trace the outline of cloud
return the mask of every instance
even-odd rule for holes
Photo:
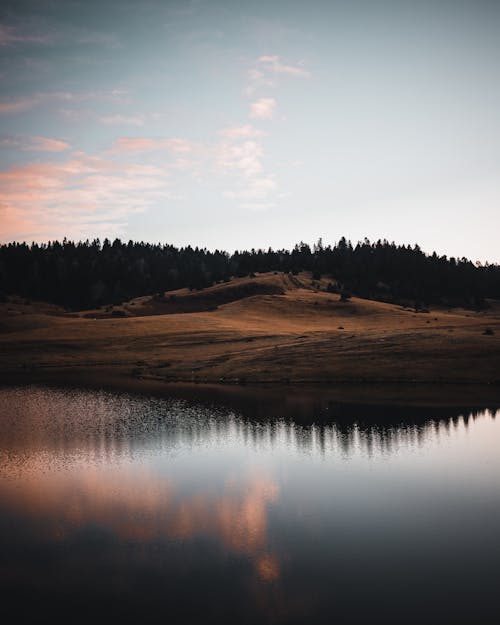
[[[273,87],[275,80],[279,75],[297,78],[309,78],[310,74],[305,68],[301,62],[294,65],[282,62],[281,57],[277,55],[262,55],[255,61],[254,66],[249,69],[248,74],[248,84],[244,90],[245,95],[249,96],[259,89]]]
[[[217,163],[219,168],[226,172],[235,170],[248,178],[260,173],[263,168],[261,160],[263,152],[262,146],[257,141],[248,140],[240,144],[224,143],[218,146]]]
[[[40,532],[56,535],[62,544],[88,527],[99,526],[128,543],[173,539],[186,541],[209,537],[231,552],[244,555],[253,566],[255,574],[261,582],[274,582],[280,575],[279,558],[269,547],[269,506],[279,500],[280,487],[272,476],[255,470],[232,470],[230,474],[217,477],[217,488],[210,490],[175,483],[154,466],[115,462],[104,470],[99,463],[90,461],[80,449],[77,453],[70,449],[64,458],[70,470],[56,476],[45,467],[56,465],[55,455],[28,450],[21,461],[16,453],[9,454],[4,463],[9,474],[19,474],[24,488],[17,487],[9,481],[2,490],[2,504],[12,515],[38,519]],[[94,456],[99,453],[96,445]]]
[[[252,138],[259,137],[266,134],[262,131],[254,128],[249,124],[243,124],[245,125],[229,127],[223,129],[218,133],[222,136],[228,139]]]
[[[214,141],[196,142],[180,137],[119,137],[108,151],[94,156],[80,150],[65,154],[71,146],[64,141],[45,137],[0,138],[0,143],[10,149],[14,147],[23,151],[61,153],[61,156],[48,162],[33,162],[0,170],[0,222],[2,226],[2,240],[43,240],[66,236],[76,239],[99,236],[124,236],[130,216],[158,205],[166,199],[179,199],[173,184],[182,184],[183,178],[188,175],[194,182],[204,182],[207,176],[218,185],[223,196],[234,201],[243,209],[264,210],[273,206],[276,198],[276,181],[272,174],[265,171],[263,163],[264,151],[261,139],[265,133],[247,123],[223,128],[218,131]]]
[[[164,140],[165,147],[171,151],[175,153],[180,154],[190,153],[193,149],[193,144],[188,140],[181,138],[174,138],[176,137]]]
[[[105,234],[112,230],[116,233],[123,232],[129,216],[146,210],[159,199],[171,196],[167,168],[139,163],[125,163],[80,152],[74,152],[61,162],[33,163],[9,168],[0,172],[0,217],[3,240],[20,239],[42,239],[67,236],[83,238]]]
[[[270,88],[274,86],[274,81],[268,77],[267,77],[265,73],[257,69],[251,68],[248,73],[249,84],[245,88],[243,93],[247,96],[251,96],[257,89],[262,88]]]
[[[138,115],[132,116],[126,116],[119,114],[112,115],[99,117],[98,121],[103,124],[110,125],[123,125],[144,126],[144,118]]]
[[[274,111],[276,107],[277,101],[273,98],[261,98],[250,104],[250,117],[256,119],[272,119]]]
[[[65,121],[74,124],[81,124],[85,122],[89,122],[95,118],[94,114],[91,110],[83,108],[66,108],[58,108],[56,112],[63,117]]]
[[[230,198],[235,199],[257,200],[266,198],[270,192],[275,190],[276,184],[273,176],[263,176],[261,177],[256,177],[249,181],[245,188],[237,191],[226,191],[223,196]]]
[[[10,149],[16,149],[24,151],[57,152],[62,152],[70,148],[70,144],[64,141],[38,136],[32,137],[4,137],[0,138],[0,147],[4,147]]]
[[[149,138],[135,137],[131,138],[125,137],[121,137],[116,140],[113,147],[113,151],[138,152],[159,149],[158,142],[157,140]]]
[[[31,137],[31,145],[28,145],[25,149],[29,151],[58,152],[62,152],[70,148],[70,144],[63,141],[37,136],[39,137]]]
[[[42,99],[39,95],[30,96],[15,98],[3,98],[0,102],[0,113],[13,113],[22,112],[26,110],[30,109],[41,103]]]
[[[107,91],[74,93],[70,92],[37,93],[25,96],[1,98],[0,103],[0,113],[16,113],[25,111],[48,102],[60,101],[65,102],[80,102],[93,99],[112,100],[120,100],[127,94],[127,90],[116,89]]]
[[[0,47],[18,44],[19,43],[26,43],[43,44],[50,43],[51,39],[48,35],[31,34],[21,30],[12,26],[8,26],[4,24],[0,24]]]
[[[275,205],[272,201],[277,186],[273,175],[265,173],[262,160],[264,155],[263,145],[255,137],[261,134],[249,125],[222,129],[221,133],[225,140],[218,145],[216,155],[216,168],[224,174],[236,174],[231,188],[222,193],[225,198],[239,201],[238,206],[242,208],[257,210],[264,210]]]
[[[120,137],[115,142],[111,152],[139,152],[165,150],[178,154],[183,154],[190,153],[193,149],[193,144],[188,140],[176,137],[163,139],[140,137]]]
[[[310,74],[303,66],[301,62],[296,65],[291,65],[283,63],[278,55],[265,55],[258,58],[258,64],[263,69],[260,73],[264,75],[264,72],[268,72],[278,74],[283,74],[295,77],[304,78],[309,78]]]
[[[267,196],[270,191],[274,191],[276,187],[276,183],[273,176],[269,176],[265,177],[260,177],[252,181],[251,191],[252,189],[252,198],[262,198]]]
[[[242,208],[248,208],[261,210],[276,206],[274,202],[270,200],[271,196],[275,196],[274,192],[276,188],[276,184],[273,176],[260,176],[247,181],[245,185],[242,185],[235,190],[230,190],[223,193],[224,197],[240,201],[238,205]]]

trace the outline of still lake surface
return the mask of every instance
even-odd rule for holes
[[[307,418],[290,416],[266,418],[264,406],[256,417],[219,404],[180,399],[163,399],[85,390],[0,387],[0,572],[3,613],[15,610],[16,622],[76,622],[199,623],[288,623],[481,624],[498,623],[500,608],[500,415],[495,409],[434,411],[313,405]]]

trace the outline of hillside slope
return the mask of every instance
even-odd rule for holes
[[[497,382],[500,378],[500,308],[497,303],[484,312],[436,310],[419,313],[390,304],[355,298],[341,303],[339,295],[320,290],[325,284],[314,283],[307,275],[262,274],[254,278],[238,279],[197,292],[181,291],[167,293],[161,298],[141,297],[117,308],[127,317],[114,317],[111,310],[89,311],[77,315],[64,313],[61,309],[9,302],[0,305],[0,372],[25,376],[52,375],[55,381],[62,371],[84,371],[105,382],[107,377],[118,374],[124,378],[217,382],[253,381],[264,382],[327,382],[404,381]]]
[[[321,286],[320,282],[315,282],[305,273],[300,276],[280,273],[267,273],[252,277],[234,278],[230,281],[221,283],[199,290],[191,290],[186,288],[159,293],[155,295],[135,298],[118,306],[109,306],[82,313],[85,318],[108,318],[114,316],[144,316],[212,311],[225,304],[259,295],[282,295],[288,291],[300,289],[314,289],[313,285]]]

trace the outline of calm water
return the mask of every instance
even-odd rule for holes
[[[35,388],[0,388],[0,569],[3,613],[13,607],[18,619],[76,622],[199,623],[283,623],[486,624],[498,622],[500,569],[500,412],[490,411],[410,414],[400,411],[311,407],[310,419],[274,418],[244,416],[221,405],[215,407],[183,400],[164,400],[90,391],[56,390]]]

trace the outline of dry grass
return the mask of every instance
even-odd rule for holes
[[[296,277],[279,274],[265,274],[254,278],[237,279],[193,294],[186,290],[166,294],[162,299],[143,297],[121,305],[127,318],[110,318],[111,310],[87,311],[78,315],[69,315],[54,306],[24,303],[18,299],[0,305],[0,369],[4,374],[16,372],[85,370],[103,378],[115,370],[127,378],[158,379],[168,381],[239,382],[339,382],[393,381],[448,382],[498,382],[500,378],[500,305],[494,304],[485,312],[435,310],[419,314],[394,305],[354,298],[347,302],[339,302],[339,296],[320,290],[305,273]]]

